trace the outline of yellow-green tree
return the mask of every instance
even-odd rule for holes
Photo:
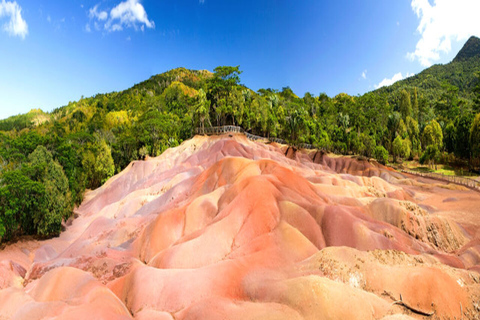
[[[412,148],[411,147],[413,155],[414,156],[420,152],[420,148],[419,129],[418,122],[413,118],[409,116],[407,116],[406,121],[406,126],[408,137],[411,142]]]
[[[410,156],[411,148],[411,143],[409,139],[408,138],[404,139],[403,139],[399,136],[398,136],[394,139],[393,144],[393,161],[396,162],[397,158],[398,157],[403,158],[407,158]]]
[[[424,146],[426,150],[422,155],[420,159],[420,163],[428,162],[426,161],[435,163],[435,159],[438,158],[440,151],[443,147],[443,135],[441,127],[436,120],[432,120],[424,129],[422,136],[422,141]]]
[[[399,109],[403,119],[406,119],[407,116],[412,116],[412,107],[411,102],[410,95],[404,88],[401,92],[400,96],[400,100]]]
[[[210,103],[207,99],[205,91],[201,88],[198,92],[197,96],[195,98],[194,103],[192,107],[194,113],[194,117],[193,118],[198,120],[198,122],[202,131],[202,133],[205,126],[205,121],[209,122],[209,109]]]
[[[437,121],[436,120],[432,120],[424,129],[422,136],[423,143],[426,148],[430,145],[436,145],[440,151],[443,147],[443,135],[441,127]]]
[[[115,169],[114,163],[111,152],[111,149],[103,139],[98,140],[86,150],[82,161],[82,165],[85,171],[87,178],[87,187],[94,189],[98,187],[114,175]]]

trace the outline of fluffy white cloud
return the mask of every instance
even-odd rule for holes
[[[415,51],[406,55],[412,60],[418,59],[423,66],[427,67],[431,65],[436,61],[440,59],[440,54],[451,52],[451,41],[462,41],[467,39],[473,35],[480,36],[480,18],[477,16],[480,11],[480,0],[434,0],[434,5],[430,4],[429,0],[412,0],[411,5],[420,22],[417,30],[420,34],[421,38],[417,43]]]
[[[361,77],[364,79],[368,78],[367,77],[367,70],[364,70],[362,73]]]
[[[18,5],[16,1],[9,1],[1,0],[0,5],[0,19],[6,17],[10,20],[3,25],[3,30],[14,36],[20,36],[23,40],[28,33],[28,26],[26,22],[23,18],[21,14],[22,8]]]
[[[140,30],[144,31],[145,27],[150,28],[155,28],[154,20],[149,20],[146,12],[143,6],[140,2],[140,0],[128,0],[121,2],[108,12],[106,11],[98,11],[99,3],[89,10],[89,16],[91,20],[94,20],[94,25],[98,26],[98,22],[102,21],[104,30],[110,32],[123,30],[125,28],[133,28],[136,30],[140,29]]]
[[[413,74],[407,73],[407,74],[404,78],[401,72],[400,72],[396,74],[391,78],[389,79],[387,78],[383,79],[379,84],[375,85],[374,84],[375,89],[381,88],[381,87],[385,86],[389,86],[398,81],[402,80],[411,76],[413,76]]]

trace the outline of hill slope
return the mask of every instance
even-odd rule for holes
[[[433,100],[438,100],[441,95],[448,91],[448,85],[457,87],[460,96],[466,99],[472,99],[472,92],[478,82],[478,74],[480,71],[480,39],[476,37],[472,36],[465,44],[455,57],[452,62],[444,65],[435,65],[422,71],[420,73],[408,78],[397,82],[391,86],[378,89],[377,91],[381,93],[391,93],[402,88],[412,89],[416,88],[427,98]]]
[[[476,58],[480,57],[480,38],[473,36],[468,40],[463,47],[456,56],[453,61],[454,62],[459,62],[467,60],[472,58]]]
[[[136,319],[389,319],[396,313],[395,319],[423,319],[421,313],[443,318],[473,318],[478,312],[478,297],[480,293],[479,194],[468,190],[460,190],[441,184],[432,184],[406,177],[375,163],[303,152],[286,152],[286,146],[261,144],[247,140],[243,135],[216,137],[195,137],[155,158],[134,162],[100,188],[88,194],[77,212],[78,218],[69,222],[59,238],[43,241],[21,241],[0,251],[0,314],[7,319],[59,318]]]

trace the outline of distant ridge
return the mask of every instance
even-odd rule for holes
[[[480,57],[480,38],[473,36],[469,38],[469,39],[458,53],[454,59],[453,62],[458,62],[467,60],[474,57]]]

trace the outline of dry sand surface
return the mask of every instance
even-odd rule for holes
[[[44,241],[25,240],[6,246],[0,253],[0,319],[360,319],[480,319],[480,194],[461,187],[401,174],[372,162],[329,156],[318,152],[297,151],[282,145],[255,143],[240,135],[225,135],[218,137],[196,137],[156,158],[134,162],[100,188],[87,194],[86,199],[76,211],[76,218],[66,222],[66,230],[57,238]]]

